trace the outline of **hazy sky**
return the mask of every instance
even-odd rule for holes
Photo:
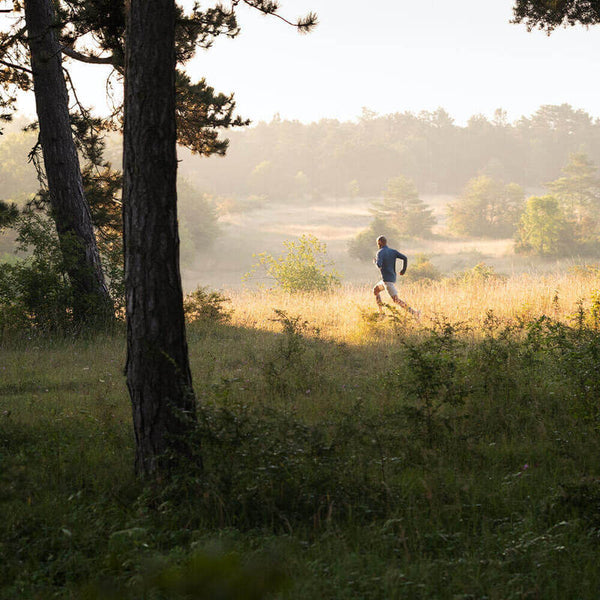
[[[443,106],[460,124],[477,112],[490,116],[497,107],[507,109],[510,120],[533,113],[541,104],[569,103],[600,118],[600,90],[597,83],[600,66],[600,26],[587,30],[581,27],[558,30],[550,36],[538,31],[529,33],[523,25],[511,25],[512,0],[372,0],[281,0],[281,13],[292,19],[311,10],[317,12],[320,23],[312,34],[300,35],[280,21],[245,8],[240,9],[239,17],[242,33],[235,40],[219,39],[209,51],[200,51],[187,69],[194,79],[204,77],[218,91],[235,93],[239,113],[255,121],[271,119],[276,112],[282,117],[307,122],[324,118],[355,119],[363,106],[380,113],[428,110]],[[86,78],[87,99],[100,107],[103,90],[96,70],[94,78]]]

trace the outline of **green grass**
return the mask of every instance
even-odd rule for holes
[[[320,338],[314,326],[283,313],[279,317],[284,333],[200,323],[189,329],[190,356],[200,408],[197,446],[206,466],[203,474],[191,466],[167,481],[142,484],[133,475],[133,435],[124,377],[124,340],[119,335],[94,339],[20,338],[5,341],[0,360],[0,598],[261,598],[270,593],[284,599],[408,598],[491,599],[526,598],[597,598],[600,590],[600,457],[598,449],[600,378],[596,373],[600,334],[590,315],[582,314],[579,325],[562,325],[551,320],[505,323],[490,321],[476,333],[445,322],[407,334],[397,314],[383,323],[363,322],[369,342],[353,346]]]

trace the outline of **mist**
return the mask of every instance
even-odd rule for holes
[[[238,288],[243,285],[270,287],[274,282],[258,275],[243,283],[243,277],[257,261],[254,255],[264,252],[277,256],[284,250],[283,243],[310,234],[327,245],[328,255],[347,284],[368,285],[378,275],[370,260],[376,249],[375,236],[382,233],[411,260],[427,258],[445,277],[484,263],[507,275],[528,271],[545,272],[596,259],[596,247],[577,247],[549,258],[515,253],[516,224],[530,195],[549,193],[548,183],[560,179],[573,153],[584,154],[594,169],[600,160],[600,122],[584,111],[565,104],[557,106],[545,105],[532,114],[509,122],[506,111],[497,110],[492,119],[474,114],[465,125],[458,125],[446,110],[380,114],[364,109],[360,118],[352,121],[326,119],[307,124],[278,118],[228,132],[229,146],[226,156],[201,157],[179,147],[179,209],[182,268],[185,289],[203,285],[219,289]],[[469,183],[485,177],[496,186],[518,186],[522,193],[514,228],[468,236],[449,223],[449,207],[465,198]],[[7,128],[0,141],[0,197],[23,206],[39,187],[34,169],[27,156],[36,139],[35,133],[21,131],[27,121],[19,120]],[[391,213],[376,227],[373,218],[390,182],[401,177],[413,184],[419,199],[434,218],[429,232],[410,232],[394,226]],[[108,138],[104,156],[117,169],[121,161],[121,139],[113,133]],[[1,235],[0,250],[5,261],[15,252],[15,234],[9,230]],[[359,249],[350,249],[362,233],[364,239],[373,226],[371,243],[362,239]],[[506,200],[497,198],[500,208]]]

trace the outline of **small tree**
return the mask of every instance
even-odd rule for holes
[[[530,197],[527,201],[525,210],[521,218],[517,235],[515,248],[517,252],[547,256],[555,255],[565,250],[568,246],[573,244],[572,232],[556,198],[548,195],[541,197]]]
[[[266,270],[266,276],[275,280],[279,287],[288,292],[325,292],[341,284],[340,274],[332,267],[333,263],[327,259],[326,245],[311,235],[302,235],[298,241],[283,241],[286,251],[277,258],[268,253],[257,254],[258,263],[253,266],[251,271],[244,276],[245,280],[249,279],[260,269]]]
[[[448,206],[449,228],[452,232],[458,235],[464,235],[490,237],[503,237],[513,235],[518,222],[524,198],[524,193],[521,187],[513,183],[505,186],[500,182],[484,175],[469,180],[459,199]]]
[[[420,198],[416,187],[412,180],[404,176],[400,176],[389,180],[383,194],[383,201],[375,203],[371,211],[374,216],[392,226],[401,234],[409,236],[427,237],[431,235],[431,229],[436,222],[431,210]]]
[[[575,234],[578,240],[584,242],[593,240],[597,237],[598,221],[600,217],[600,181],[597,168],[585,153],[575,153],[570,155],[569,161],[563,169],[564,176],[546,185],[559,201],[567,219],[573,223],[575,230]]]

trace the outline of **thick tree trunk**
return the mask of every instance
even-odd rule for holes
[[[69,114],[68,95],[62,67],[62,59],[57,37],[53,28],[55,16],[51,0],[25,0],[25,12],[40,136],[53,218],[55,222],[66,270],[73,286],[74,294],[73,312],[75,320],[81,323],[113,319],[113,305],[104,279],[89,208],[85,198],[79,161],[72,134]]]
[[[175,8],[173,0],[131,0],[127,26],[125,87],[124,158],[124,191],[123,202],[127,327],[127,383],[132,403],[136,446],[136,471],[142,476],[169,468],[168,455],[187,455],[186,435],[195,423],[195,404],[186,341],[179,259],[176,182],[175,71],[174,33],[175,29]]]

